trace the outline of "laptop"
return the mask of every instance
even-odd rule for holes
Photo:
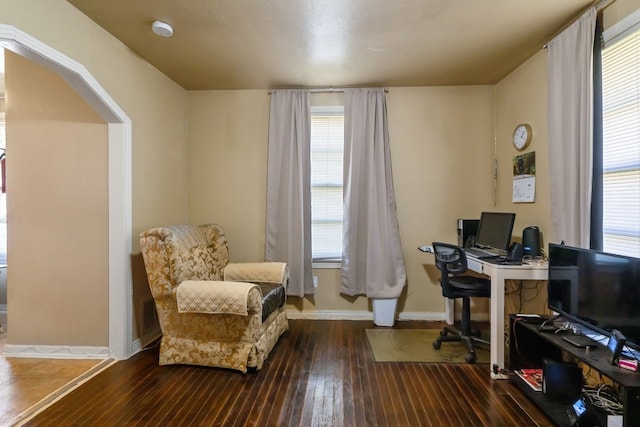
[[[503,256],[506,255],[511,241],[512,234],[515,217],[515,213],[491,212],[482,212],[476,236],[472,246],[464,249],[465,253],[469,256],[478,258]]]

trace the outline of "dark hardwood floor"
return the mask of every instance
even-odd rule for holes
[[[503,426],[553,426],[551,422],[508,381],[490,380],[488,365],[375,362],[364,331],[375,326],[369,321],[332,321],[290,320],[290,330],[283,335],[261,371],[244,374],[229,370],[192,366],[157,366],[157,347],[144,351],[125,361],[119,362],[84,384],[25,424],[29,426],[183,426],[444,426],[448,427]],[[411,322],[396,322],[397,328],[440,328],[439,322]]]

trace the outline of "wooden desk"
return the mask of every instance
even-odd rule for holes
[[[505,356],[504,346],[505,294],[505,280],[548,280],[548,263],[539,264],[506,265],[494,264],[469,256],[467,256],[468,269],[487,276],[491,279],[490,318],[490,362],[489,366],[492,378],[497,379],[506,379],[507,377],[501,374],[494,374],[492,366],[496,365],[500,368],[504,368]]]

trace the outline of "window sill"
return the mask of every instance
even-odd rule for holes
[[[340,269],[341,267],[341,262],[339,261],[313,261],[312,264],[312,268],[317,269]]]

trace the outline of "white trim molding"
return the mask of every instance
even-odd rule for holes
[[[297,320],[301,319],[306,320],[369,320],[373,321],[373,313],[370,311],[330,310],[305,311],[301,312],[296,310],[287,310],[287,317],[293,320]],[[397,321],[417,320],[422,321],[446,321],[446,316],[445,312],[401,312],[396,314]],[[472,313],[471,320],[478,322],[484,322],[489,321],[489,313]]]
[[[0,24],[0,46],[10,50],[57,73],[67,81],[89,105],[93,107],[108,124],[109,240],[109,336],[108,349],[110,356],[119,359],[126,359],[133,354],[132,331],[132,284],[130,258],[132,247],[132,187],[131,140],[132,136],[130,119],[84,66],[56,50],[11,25]]]
[[[323,310],[307,311],[287,310],[287,317],[290,319],[319,320],[372,320],[373,316],[371,312],[365,311],[345,311]]]
[[[371,311],[335,310],[327,310],[305,311],[301,312],[296,310],[287,310],[287,317],[293,320],[297,319],[312,320],[369,320],[373,321],[373,314]],[[398,321],[407,320],[440,321],[444,321],[446,315],[442,312],[401,312],[396,315]]]
[[[110,353],[109,348],[105,347],[83,346],[63,346],[41,345],[19,345],[5,344],[2,356],[7,357],[39,358],[74,359],[106,359],[110,357]]]

